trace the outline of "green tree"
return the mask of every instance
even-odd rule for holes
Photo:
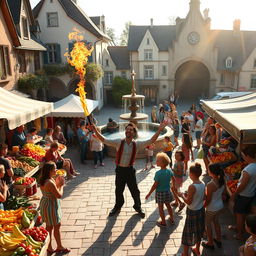
[[[102,69],[100,65],[93,63],[88,63],[86,67],[86,73],[85,78],[86,76],[86,81],[92,82],[96,81],[102,77],[103,75],[104,74]]]
[[[124,28],[120,37],[120,45],[122,46],[126,46],[128,44],[129,28],[131,24],[132,26],[132,22],[130,21],[129,21],[125,23],[125,28]]]
[[[113,98],[115,105],[120,106],[122,103],[122,96],[127,94],[131,94],[131,89],[132,85],[131,80],[129,80],[118,76],[114,78],[112,86],[112,92]]]
[[[107,28],[106,30],[106,34],[111,38],[114,44],[115,46],[116,44],[116,39],[117,39],[115,35],[115,30],[112,28]]]

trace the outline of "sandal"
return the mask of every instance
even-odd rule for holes
[[[162,221],[157,221],[156,224],[160,227],[166,227],[166,224],[163,224]]]
[[[180,212],[184,209],[185,205],[185,203],[182,203],[179,207],[178,213],[179,212]]]
[[[200,253],[198,254],[195,248],[191,248],[191,250],[194,256],[200,256],[201,254]]]
[[[71,252],[71,250],[67,248],[63,248],[65,249],[56,249],[55,252],[57,254],[66,254],[70,252]]]
[[[56,253],[55,252],[55,250],[51,250],[47,249],[47,253],[50,254]]]

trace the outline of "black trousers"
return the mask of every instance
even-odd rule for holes
[[[123,194],[125,187],[126,183],[134,200],[134,204],[133,208],[136,210],[141,210],[140,192],[138,188],[136,178],[136,174],[135,176],[136,171],[132,166],[130,167],[123,167],[117,166],[115,172],[116,170],[116,176],[115,183],[116,187],[115,192],[116,199],[115,208],[119,209],[123,206],[124,202],[124,198]]]

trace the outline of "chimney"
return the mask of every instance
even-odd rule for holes
[[[153,27],[153,18],[151,18],[150,21],[150,26]]]
[[[236,19],[235,21],[234,19],[233,26],[233,30],[234,34],[239,34],[240,30],[241,20],[240,19]]]

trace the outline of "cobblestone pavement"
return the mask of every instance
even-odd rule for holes
[[[144,199],[152,184],[154,175],[156,169],[152,169],[148,172],[142,171],[144,164],[143,160],[136,161],[137,179],[141,193],[142,206],[146,213],[145,219],[141,219],[132,208],[133,201],[127,187],[125,190],[125,203],[120,214],[116,217],[108,218],[108,214],[114,205],[115,180],[113,159],[109,158],[105,159],[105,166],[94,169],[91,160],[85,165],[78,164],[77,149],[70,149],[67,155],[73,158],[76,166],[81,175],[67,184],[62,202],[62,210],[63,214],[61,231],[63,244],[72,249],[70,255],[74,256],[79,255],[97,256],[114,255],[122,256],[123,255],[150,255],[154,256],[161,255],[174,255],[178,252],[182,252],[181,243],[181,238],[185,217],[185,209],[181,214],[175,212],[175,226],[167,226],[167,228],[160,228],[155,224],[159,217],[153,194],[147,202]],[[227,256],[233,256],[238,255],[239,242],[233,239],[233,233],[227,229],[227,226],[234,223],[234,218],[227,208],[221,218],[221,223],[223,231],[223,249],[215,249],[214,253],[204,249],[202,255]],[[189,180],[185,181],[183,189],[185,190],[189,184]]]
[[[93,170],[93,165],[92,160],[88,160],[86,165],[79,164],[79,158],[78,149],[74,147],[69,149],[66,156],[71,158],[81,175],[67,184],[62,202],[62,211],[63,215],[62,220],[61,234],[64,245],[72,249],[69,255],[74,256],[81,255],[100,256],[115,255],[119,256],[128,255],[132,255],[136,256],[143,255],[153,256],[164,255],[175,255],[182,252],[181,242],[181,238],[183,227],[185,220],[185,210],[181,213],[175,212],[175,225],[164,228],[160,228],[155,224],[159,217],[158,210],[155,203],[154,195],[147,201],[143,200],[151,187],[156,169],[152,169],[148,172],[142,171],[145,162],[142,160],[136,160],[137,179],[141,193],[142,207],[145,211],[146,217],[141,220],[132,207],[133,201],[128,189],[125,189],[125,203],[120,214],[116,217],[107,217],[114,205],[115,199],[114,195],[115,189],[114,160],[110,158],[105,158],[105,166]],[[223,237],[223,247],[212,252],[203,248],[202,255],[209,256],[234,256],[238,255],[238,248],[241,243],[233,239],[233,233],[227,229],[227,225],[234,224],[234,217],[226,207],[224,214],[221,217],[221,222]],[[102,110],[104,114],[102,120],[108,118],[109,109]],[[182,190],[186,190],[190,182],[187,179]]]

